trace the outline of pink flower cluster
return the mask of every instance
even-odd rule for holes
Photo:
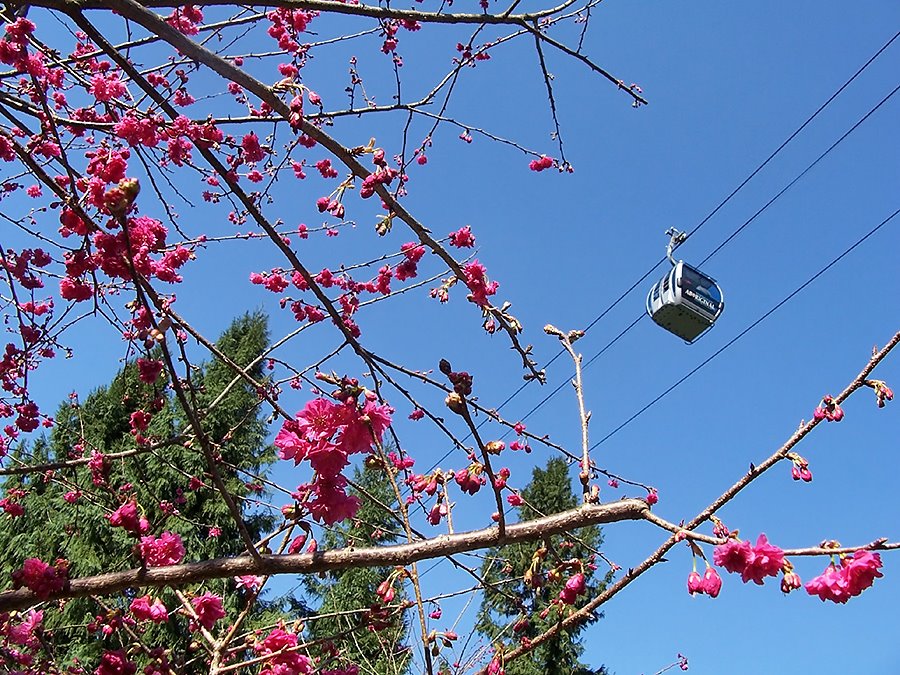
[[[800,480],[804,482],[812,482],[812,475],[806,462],[797,462],[795,461],[792,466],[792,480]]]
[[[826,395],[822,400],[821,404],[814,410],[814,420],[820,420],[825,419],[830,422],[839,422],[844,416],[844,412],[831,395]]]
[[[294,53],[300,50],[299,34],[306,31],[308,23],[318,16],[318,12],[298,9],[279,8],[268,12],[266,16],[272,24],[267,31],[270,36],[278,41],[279,48],[290,53]]]
[[[708,566],[702,577],[697,571],[692,571],[689,576],[687,582],[687,586],[688,590],[691,595],[700,594],[706,594],[713,598],[717,597],[721,589],[722,581],[715,569]]]
[[[98,666],[94,672],[94,675],[133,675],[137,670],[137,666],[127,658],[126,650],[104,651]]]
[[[181,539],[178,534],[170,532],[163,532],[160,537],[146,536],[142,537],[139,548],[142,559],[148,567],[158,567],[178,564],[184,558],[185,550]]]
[[[559,601],[567,605],[572,605],[576,602],[577,596],[585,593],[586,579],[584,573],[578,571],[568,579],[564,587],[559,594]]]
[[[471,302],[483,307],[489,304],[488,297],[494,295],[499,287],[499,283],[495,281],[488,281],[486,269],[477,259],[470,262],[463,267],[463,271],[465,276],[464,280],[470,291],[468,298]]]
[[[298,465],[304,460],[308,461],[317,474],[315,481],[298,489],[298,501],[311,497],[306,503],[313,517],[329,525],[353,516],[360,506],[358,498],[345,494],[347,482],[340,472],[349,464],[350,454],[369,452],[375,442],[380,443],[384,431],[389,427],[393,411],[389,406],[377,404],[373,395],[368,393],[362,406],[355,400],[361,391],[355,384],[356,394],[341,396],[343,403],[323,398],[313,399],[297,414],[295,420],[286,421],[274,442],[282,459],[291,459]]]
[[[191,4],[188,4],[178,7],[166,18],[166,22],[181,32],[186,35],[196,35],[199,31],[197,25],[203,22],[203,14],[200,9]]]
[[[266,661],[259,675],[303,675],[312,672],[312,665],[308,658],[295,649],[298,644],[298,636],[294,633],[285,631],[281,626],[272,630],[269,635],[253,648],[261,657],[270,656]]]
[[[21,615],[18,623],[7,614],[0,614],[0,637],[5,637],[11,643],[33,649],[40,648],[39,632],[42,627],[43,611],[30,610],[27,616]]]
[[[471,227],[467,225],[460,229],[449,234],[449,240],[451,245],[458,248],[462,248],[466,247],[470,248],[474,246],[475,242],[475,238],[471,231]]]
[[[191,599],[191,605],[197,616],[197,622],[202,626],[208,630],[220,619],[224,618],[226,614],[223,608],[221,597],[208,592]],[[196,626],[192,626],[192,629],[196,630]]]
[[[486,478],[483,473],[484,469],[482,464],[476,462],[466,468],[457,471],[454,477],[455,481],[463,491],[471,495],[476,494],[482,486],[486,484]]]
[[[121,527],[128,532],[136,536],[144,535],[149,529],[149,523],[146,518],[139,515],[137,506],[135,501],[132,499],[122,505],[112,513],[105,516],[111,525],[115,527]]]
[[[162,371],[164,365],[161,360],[138,358],[137,363],[139,374],[139,379],[143,382],[149,384],[153,384],[157,379]]]
[[[858,596],[863,591],[873,585],[875,579],[883,576],[880,571],[882,564],[880,554],[858,549],[852,556],[842,556],[840,568],[831,563],[822,574],[808,582],[805,587],[809,595],[817,595],[822,601],[829,600],[841,604],[845,603],[852,597]]]
[[[770,576],[777,576],[783,568],[785,563],[784,554],[780,548],[769,543],[765,534],[759,534],[756,546],[751,546],[749,542],[731,539],[725,544],[716,547],[714,551],[714,563],[732,573],[739,573],[744,583],[752,581],[761,586],[765,577]]]
[[[893,391],[887,385],[884,381],[878,380],[873,380],[871,382],[876,394],[876,403],[879,408],[884,408],[886,401],[891,401],[894,395]]]
[[[533,171],[540,172],[553,166],[553,159],[546,156],[542,156],[538,159],[532,160],[529,164],[529,168]]]
[[[68,562],[61,559],[57,561],[55,566],[51,566],[37,558],[30,558],[24,561],[23,567],[12,574],[14,588],[26,587],[34,593],[39,599],[46,600],[53,594],[62,590],[68,585]]]
[[[164,623],[168,621],[168,610],[160,599],[156,598],[151,603],[151,595],[147,595],[133,599],[130,605],[130,610],[137,621],[151,621],[155,623]]]

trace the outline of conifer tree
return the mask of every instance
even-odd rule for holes
[[[506,644],[510,645],[509,632],[503,633],[503,628],[513,621],[513,641],[535,637],[551,626],[572,608],[568,605],[554,604],[568,577],[566,561],[574,559],[593,560],[593,552],[602,542],[599,526],[591,526],[570,533],[548,537],[541,543],[520,543],[490,549],[480,570],[486,582],[477,621],[477,629],[487,641],[501,647],[497,636],[506,635]],[[576,629],[562,632],[535,648],[530,656],[505,665],[506,675],[598,675],[607,673],[603,667],[593,671],[579,661],[583,648],[578,636],[587,624],[583,623]],[[531,483],[520,493],[525,502],[517,507],[519,520],[527,520],[573,508],[579,503],[573,491],[567,465],[563,458],[551,458],[544,469],[534,468]],[[603,589],[604,582],[590,566],[584,566],[587,598]],[[509,579],[517,579],[515,583],[502,583]]]
[[[161,374],[153,385],[141,381],[137,367],[130,363],[106,386],[100,387],[81,400],[73,396],[59,407],[51,434],[26,447],[19,447],[12,457],[35,465],[103,455],[103,461],[7,478],[3,486],[5,494],[18,489],[23,512],[0,527],[0,569],[18,569],[26,558],[69,559],[73,577],[136,567],[139,562],[132,551],[137,537],[110,523],[108,516],[121,505],[133,499],[153,534],[166,530],[180,534],[189,560],[239,554],[245,546],[222,498],[212,485],[202,452],[193,444],[191,430]],[[234,374],[228,365],[215,361],[191,369],[189,388],[203,414],[203,429],[221,457],[217,470],[241,509],[252,538],[271,528],[273,518],[253,505],[261,486],[253,476],[262,476],[275,456],[265,439],[266,428],[258,413],[258,395],[242,380],[234,381]],[[46,637],[62,663],[96,663],[103,648],[128,648],[129,634],[121,628],[134,592],[100,602],[86,598],[68,601],[61,612],[47,613]],[[236,319],[217,341],[218,349],[242,367],[255,362],[268,344],[267,319],[263,314],[250,314]],[[179,673],[205,672],[204,658],[198,658],[191,636],[177,620],[144,629],[143,643],[168,649],[168,660]],[[207,585],[222,593],[232,610],[245,599],[230,580]],[[135,412],[156,410],[139,440],[130,420]],[[170,613],[180,606],[173,590],[159,593]],[[270,620],[275,608],[262,603],[254,610],[256,618]],[[258,381],[263,377],[263,363],[257,361],[247,372]],[[106,637],[103,627],[117,627]],[[131,452],[119,460],[114,455]]]
[[[381,675],[402,675],[408,669],[409,651],[405,643],[407,628],[402,610],[406,597],[402,578],[395,578],[393,597],[385,604],[377,593],[378,587],[393,574],[391,568],[377,567],[359,567],[331,572],[322,577],[308,576],[303,580],[309,594],[319,602],[316,613],[308,622],[310,638],[328,639],[341,634],[342,656],[347,662],[360,666],[361,672]],[[358,545],[387,544],[397,541],[402,525],[390,511],[396,509],[396,498],[384,470],[376,466],[355,469],[352,481],[362,490],[352,490],[361,499],[361,507],[354,518],[339,524],[327,531],[322,543],[329,549]]]

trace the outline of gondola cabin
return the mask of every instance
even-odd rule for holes
[[[649,290],[646,303],[647,312],[657,324],[689,343],[693,342],[712,326],[721,314],[724,308],[723,293],[715,280],[682,261],[674,262],[672,269]]]

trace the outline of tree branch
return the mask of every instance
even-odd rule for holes
[[[649,508],[645,501],[638,499],[626,499],[601,505],[586,505],[550,516],[506,526],[506,537],[500,537],[498,528],[494,527],[452,535],[444,535],[428,540],[381,547],[339,549],[308,554],[282,555],[262,555],[259,562],[248,556],[227,558],[155,568],[142,568],[104,574],[72,580],[67,588],[51,598],[58,599],[110,594],[134,587],[179,585],[213,579],[244,575],[307,574],[360,567],[405,566],[421,560],[524,541],[535,541],[549,535],[598,524],[643,519]],[[42,601],[29,589],[0,592],[0,612],[25,609]]]

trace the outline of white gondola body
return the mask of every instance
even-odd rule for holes
[[[659,280],[649,291],[646,305],[648,313],[657,324],[689,343],[695,341],[713,325],[724,309],[724,300],[722,292],[715,280],[683,262],[679,260],[668,273]]]

